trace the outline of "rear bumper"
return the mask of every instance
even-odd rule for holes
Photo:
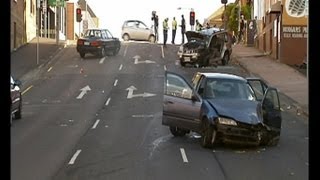
[[[100,52],[101,52],[101,48],[103,47],[100,46],[96,47],[90,46],[77,46],[76,50],[77,50],[78,53],[89,53],[96,54]]]

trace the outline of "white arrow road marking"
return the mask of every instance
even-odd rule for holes
[[[103,63],[105,59],[105,57],[101,58],[101,60],[99,62],[99,64],[103,64]]]
[[[140,56],[137,55],[133,57],[135,59],[134,64],[139,64],[144,63],[148,64],[151,63],[155,63],[155,61],[147,60],[143,61],[139,61],[140,57]]]
[[[128,99],[129,99],[133,97],[149,97],[157,95],[155,94],[148,93],[144,92],[143,94],[135,94],[134,96],[133,92],[134,90],[138,90],[133,86],[128,87],[126,90],[128,90],[127,100]]]
[[[122,69],[123,65],[121,64],[119,68],[119,71]]]
[[[163,60],[164,59],[164,55],[163,46],[161,46],[162,56]]]
[[[165,64],[164,66],[164,70],[167,71],[167,68]]]
[[[88,85],[83,88],[79,90],[82,92],[78,95],[77,99],[82,99],[82,97],[88,92],[86,91],[90,91],[91,90],[89,86]]]
[[[80,154],[81,150],[77,150],[76,152],[71,159],[68,164],[74,164],[75,161],[78,155]]]
[[[188,161],[184,148],[180,148],[180,151],[182,156],[183,162],[189,163],[188,162]]]

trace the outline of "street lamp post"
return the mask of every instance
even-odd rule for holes
[[[224,4],[224,14],[223,15],[224,19],[223,17],[224,24],[224,28],[225,30],[227,26],[226,22],[227,24],[226,17],[226,5],[228,2],[228,0],[221,0],[221,3]]]

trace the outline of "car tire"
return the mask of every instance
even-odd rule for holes
[[[222,61],[222,65],[227,65],[229,61],[229,59],[230,57],[228,52],[225,52],[225,53],[222,60],[220,61]]]
[[[106,56],[105,48],[101,48],[100,55],[101,59],[102,58]]]
[[[187,132],[187,131],[177,127],[174,127],[170,126],[170,130],[171,134],[175,136],[175,137],[179,137],[184,136]]]
[[[181,66],[185,67],[184,66],[187,64],[181,60],[180,61]]]
[[[130,39],[129,35],[128,34],[124,34],[126,35],[123,35],[123,40],[125,41],[129,41]]]
[[[206,119],[204,119],[202,123],[202,129],[201,142],[201,146],[205,148],[212,148],[216,140],[216,137],[217,133],[213,126],[210,125]]]
[[[85,53],[81,52],[79,53],[81,58],[84,58],[85,57]]]
[[[120,47],[117,47],[113,52],[113,56],[117,55],[120,49]]]
[[[18,110],[14,113],[14,114],[15,119],[21,119],[22,117],[21,113],[22,114],[21,108],[22,110],[22,105],[21,101],[20,101]]]
[[[151,35],[149,38],[149,40],[151,43],[155,43],[155,36]]]

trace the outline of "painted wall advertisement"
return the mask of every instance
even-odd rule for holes
[[[283,26],[283,38],[307,38],[308,36],[308,31],[307,26]]]

